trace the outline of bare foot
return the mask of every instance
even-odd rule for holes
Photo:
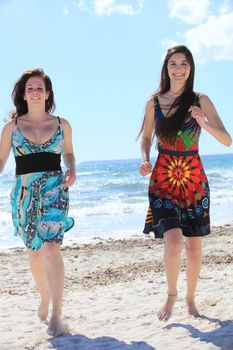
[[[40,320],[44,322],[45,321],[46,321],[48,314],[49,305],[49,301],[47,302],[42,302],[42,300],[38,309],[38,316],[40,319]]]
[[[177,293],[175,294],[168,294],[167,299],[165,303],[159,311],[157,315],[159,320],[162,321],[162,320],[167,321],[170,317],[172,313],[173,307],[176,301],[177,297]]]
[[[194,317],[200,317],[200,315],[198,311],[194,301],[193,300],[191,301],[188,300],[186,296],[186,301],[188,312],[188,314]]]
[[[60,321],[56,321],[51,319],[48,327],[47,332],[48,334],[53,336],[54,337],[58,337],[63,335],[69,331],[69,328],[67,324],[64,324]]]

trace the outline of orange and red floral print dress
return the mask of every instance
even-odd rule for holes
[[[184,123],[178,133],[174,148],[166,142],[157,144],[159,153],[150,179],[149,190],[149,207],[143,232],[147,234],[153,230],[156,238],[162,238],[164,233],[168,230],[175,228],[181,228],[184,236],[191,237],[208,235],[210,231],[209,206],[210,201],[208,183],[198,151],[198,144],[201,128],[194,118],[190,118]],[[160,122],[161,118],[164,118],[159,103],[157,95],[155,98],[155,113],[156,123]]]

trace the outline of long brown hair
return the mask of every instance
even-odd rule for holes
[[[54,96],[51,79],[44,73],[43,69],[37,68],[34,69],[26,70],[22,75],[16,82],[13,89],[12,94],[12,99],[16,109],[11,112],[11,116],[12,118],[17,117],[19,117],[27,113],[28,111],[27,103],[24,99],[25,89],[26,84],[29,78],[37,76],[43,79],[45,85],[46,91],[47,93],[49,90],[49,96],[47,100],[45,102],[45,111],[48,113],[53,112],[55,109],[55,103]]]
[[[184,54],[187,60],[190,65],[190,73],[188,78],[185,84],[182,94],[176,98],[171,107],[172,108],[178,107],[173,114],[168,118],[162,118],[158,124],[157,122],[155,133],[160,139],[168,141],[172,146],[176,138],[178,132],[182,124],[188,116],[188,111],[189,107],[193,104],[195,99],[195,95],[193,90],[195,67],[193,57],[191,51],[187,47],[183,45],[179,45],[172,48],[168,49],[163,65],[161,75],[160,88],[156,95],[160,95],[166,93],[170,88],[170,78],[169,78],[167,66],[171,56],[177,53],[181,53]]]
[[[179,45],[168,49],[162,68],[160,84],[159,88],[152,97],[153,98],[157,95],[161,95],[169,91],[170,87],[170,79],[168,73],[167,65],[169,60],[173,54],[180,53],[184,54],[187,60],[190,65],[190,73],[188,78],[185,84],[185,86],[181,95],[177,97],[171,107],[176,109],[172,116],[169,116],[169,118],[162,118],[160,122],[156,124],[155,130],[155,134],[158,138],[162,140],[166,140],[169,144],[173,145],[175,141],[178,132],[182,124],[188,116],[188,110],[190,106],[194,103],[195,99],[195,95],[193,90],[195,67],[193,57],[191,51],[187,47],[183,45]],[[143,129],[145,121],[145,117],[139,134],[140,135]]]

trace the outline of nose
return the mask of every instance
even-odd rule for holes
[[[176,71],[181,71],[182,70],[182,66],[180,65],[176,65]]]
[[[39,89],[35,88],[33,88],[31,92],[33,96],[34,95],[37,95],[39,91]]]

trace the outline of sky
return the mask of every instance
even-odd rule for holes
[[[0,77],[0,129],[4,124],[3,120],[12,107],[11,94],[15,82],[27,68],[42,67],[52,80],[56,103],[56,114],[69,120],[73,130],[73,141],[77,162],[96,160],[127,159],[140,158],[140,142],[135,142],[143,117],[144,106],[149,96],[158,88],[163,58],[168,48],[177,44],[187,45],[192,51],[196,63],[195,84],[195,91],[207,94],[214,103],[220,116],[229,132],[233,136],[232,91],[233,67],[233,1],[204,0],[35,0],[0,0],[0,36],[1,54]],[[200,154],[210,154],[233,153],[233,146],[228,148],[220,144],[211,136],[203,131],[200,144]],[[157,155],[153,146],[152,155]],[[12,156],[8,164],[13,165]]]

